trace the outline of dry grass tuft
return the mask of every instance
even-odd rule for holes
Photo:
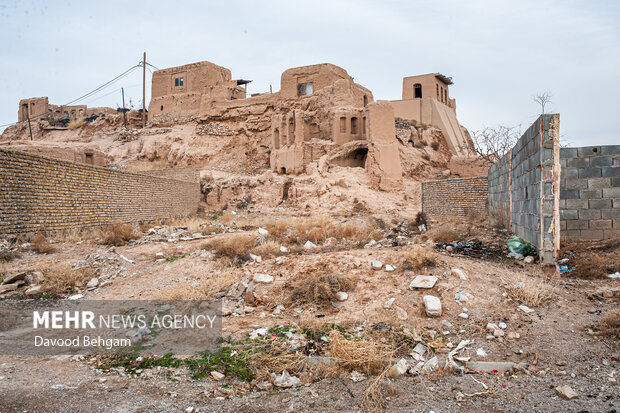
[[[259,350],[262,346],[262,351],[253,352],[249,359],[249,364],[256,377],[267,379],[271,373],[281,374],[285,370],[292,374],[299,374],[308,368],[307,357],[302,351],[292,351],[288,345],[284,342],[275,341],[268,343],[255,343]]]
[[[337,330],[332,330],[329,334],[331,341],[329,346],[326,351],[326,356],[331,357],[335,362],[337,369],[349,371],[356,370],[368,375],[380,374],[384,370],[391,360],[394,353],[394,349],[384,343],[371,338],[356,339],[349,339],[345,337]]]
[[[506,281],[508,293],[511,298],[524,304],[530,307],[534,307],[542,305],[552,300],[556,295],[556,286],[542,278],[536,278],[522,274],[514,274]]]
[[[87,240],[91,240],[99,238],[103,238],[103,232],[101,228],[97,227],[91,227],[89,228],[75,228],[67,229],[54,233],[54,240],[61,242],[73,242],[71,243]]]
[[[273,238],[280,239],[284,237],[288,230],[288,220],[271,220],[265,223],[265,228]]]
[[[368,388],[364,391],[364,399],[362,405],[364,409],[372,413],[385,411],[387,404],[386,395],[392,393],[392,389],[389,384],[386,378],[390,369],[388,365],[372,382]]]
[[[54,246],[50,244],[46,238],[41,232],[35,235],[32,241],[32,250],[40,254],[50,254],[55,252],[58,250]]]
[[[121,246],[126,244],[126,242],[135,237],[132,226],[119,221],[115,221],[109,225],[104,233],[103,239],[103,243],[107,245]]]
[[[243,276],[243,272],[235,268],[228,268],[220,272],[212,271],[205,272],[204,269],[202,274],[198,273],[198,280],[194,282],[181,282],[166,287],[155,294],[156,299],[163,300],[208,300],[214,294],[224,290],[240,280]]]
[[[166,224],[170,226],[187,227],[189,231],[194,232],[201,232],[205,228],[203,228],[207,221],[204,217],[201,217],[197,215],[191,215],[193,216],[182,217],[178,217],[167,220]]]
[[[271,240],[270,241],[266,241],[253,248],[252,252],[257,255],[268,258],[271,257],[282,255],[282,253],[280,250],[280,246],[281,244],[275,241]]]
[[[600,324],[600,328],[602,333],[606,335],[615,336],[620,336],[620,309],[616,308],[609,311],[605,317],[601,319]]]
[[[290,292],[289,302],[296,305],[311,304],[317,305],[326,304],[336,299],[336,293],[341,291],[346,292],[351,291],[355,285],[354,281],[351,277],[341,274],[329,272],[315,267],[310,269],[287,283],[284,287],[285,290]]]
[[[413,246],[405,247],[401,252],[402,268],[405,270],[409,270],[418,271],[424,268],[437,266],[438,256],[433,250],[417,245]]]
[[[42,283],[42,287],[44,291],[59,293],[66,292],[73,287],[77,287],[82,286],[84,282],[93,277],[93,273],[89,268],[72,269],[70,264],[63,262],[49,265],[38,269],[44,274],[44,280]]]
[[[82,127],[86,125],[86,122],[84,118],[80,118],[72,121],[67,126],[69,130],[74,130]]]
[[[220,237],[208,240],[201,248],[215,251],[216,257],[229,260],[231,265],[239,265],[248,260],[249,260],[249,254],[256,246],[256,236],[247,234],[222,237]]]
[[[454,229],[445,227],[435,227],[425,233],[425,238],[430,239],[436,242],[440,243],[444,243],[451,242],[457,240],[461,238],[460,233]]]

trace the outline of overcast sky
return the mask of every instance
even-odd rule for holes
[[[402,77],[438,71],[453,78],[450,95],[457,100],[457,118],[469,131],[499,124],[527,128],[541,110],[531,99],[536,92],[550,91],[553,100],[546,112],[561,113],[561,137],[575,146],[620,143],[620,103],[620,1],[529,1],[434,0],[424,1],[233,1],[100,1],[50,1],[0,0],[0,83],[0,125],[17,121],[18,101],[24,97],[49,96],[50,103],[63,104],[91,91],[139,62],[146,50],[147,61],[160,69],[205,60],[230,68],[234,78],[252,79],[248,92],[279,91],[280,74],[287,68],[329,61],[346,69],[356,82],[370,89],[376,99],[401,99]],[[141,100],[141,70],[137,71],[80,104],[115,107],[121,104],[120,86],[125,86],[127,98],[137,106]],[[150,75],[147,71],[147,103],[150,95]]]

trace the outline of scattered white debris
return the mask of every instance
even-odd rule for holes
[[[468,278],[466,274],[462,269],[458,268],[452,268],[451,271],[452,275],[459,277],[460,279],[465,281],[469,279]]]
[[[217,381],[219,381],[225,378],[225,375],[219,372],[215,371],[211,371],[211,376]]]
[[[470,316],[466,313],[462,312],[463,313],[458,314],[458,317],[465,319],[468,319],[469,317]]]
[[[259,337],[260,336],[265,336],[263,335],[267,334],[267,328],[258,328],[260,329],[253,330],[250,334],[250,339],[255,339]]]
[[[68,300],[77,300],[82,298],[85,296],[82,294],[76,294],[74,295],[73,295],[69,297],[68,296]]]
[[[476,350],[476,353],[478,356],[485,357],[487,356],[487,352],[481,347]]]
[[[423,296],[423,301],[425,308],[426,314],[430,317],[437,317],[441,316],[442,312],[441,300],[437,297],[429,295]]]
[[[274,281],[274,277],[270,275],[262,273],[255,273],[253,277],[253,281],[255,282],[262,283],[271,283]]]
[[[388,374],[392,377],[396,377],[404,375],[407,371],[409,367],[409,364],[405,358],[401,358],[397,363],[391,366]]]
[[[315,244],[308,240],[304,245],[304,248],[307,249],[313,249],[317,247],[316,244]]]
[[[350,380],[354,382],[360,382],[366,379],[366,376],[362,373],[355,370],[353,370],[350,375]]]
[[[385,302],[383,307],[386,309],[392,308],[391,307],[395,301],[395,298],[391,298]]]
[[[608,277],[613,279],[614,278],[620,278],[620,272],[614,272],[616,273],[609,274]]]
[[[345,301],[348,299],[348,295],[346,292],[340,291],[335,294],[336,299],[339,301]]]
[[[289,251],[287,247],[283,246],[280,246],[280,252],[285,253],[287,253]]]
[[[525,313],[530,313],[534,312],[534,310],[524,305],[519,305],[517,308]]]
[[[379,270],[383,268],[383,263],[380,261],[373,260],[372,262],[371,260],[371,268],[374,270]]]
[[[276,376],[273,381],[275,386],[283,388],[287,388],[299,385],[300,383],[300,379],[294,376],[290,376],[288,372],[285,369],[280,376]],[[275,374],[272,375],[275,376]]]
[[[261,235],[268,235],[269,233],[266,229],[259,227],[258,229],[258,233]]]
[[[385,266],[385,271],[388,272],[393,272],[395,269],[396,268],[391,265],[387,264]]]
[[[507,327],[506,323],[504,322],[499,322],[498,325],[498,327],[502,329],[506,329]]]

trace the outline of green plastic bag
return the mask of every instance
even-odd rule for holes
[[[521,254],[525,256],[532,251],[532,247],[530,243],[525,241],[519,237],[515,237],[507,241],[507,247],[509,252]]]

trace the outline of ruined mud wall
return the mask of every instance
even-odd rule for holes
[[[436,218],[444,216],[455,216],[464,217],[470,214],[479,214],[486,216],[487,211],[488,193],[488,181],[486,176],[481,177],[461,178],[428,181],[422,182],[422,211],[426,213],[430,218]]]
[[[607,239],[620,236],[620,146],[593,146],[576,148],[561,148],[560,154],[562,170],[561,177],[561,195],[560,199],[561,225],[562,235],[575,240],[594,240]]]
[[[0,235],[103,225],[115,220],[130,222],[188,215],[197,210],[200,196],[200,184],[135,173],[120,172],[104,168],[46,158],[30,154],[0,149]]]
[[[521,137],[513,148],[489,169],[489,216],[495,224],[504,225],[539,249],[543,263],[552,263],[559,248],[560,229],[559,208],[560,180],[559,115],[541,115]]]

